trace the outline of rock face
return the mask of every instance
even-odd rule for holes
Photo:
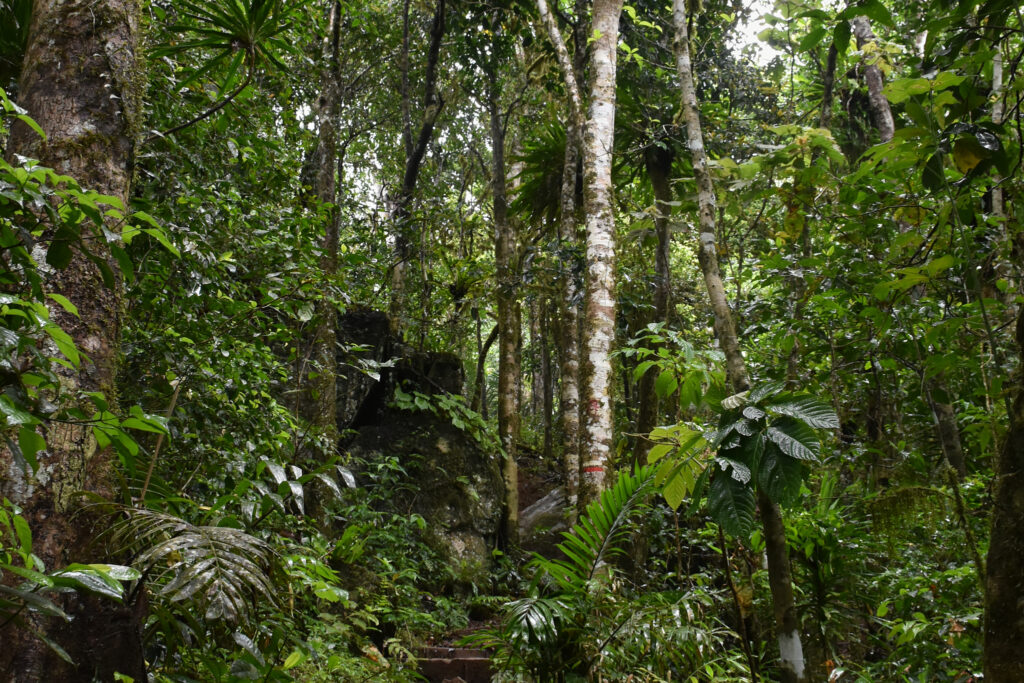
[[[495,547],[501,519],[504,491],[499,453],[489,452],[468,433],[455,427],[447,416],[424,410],[400,410],[390,405],[396,385],[408,393],[416,391],[429,395],[461,393],[463,383],[462,364],[456,356],[446,353],[414,352],[388,338],[386,316],[372,311],[355,314],[348,325],[344,316],[341,327],[343,344],[358,347],[357,358],[348,358],[339,378],[339,427],[354,435],[342,446],[355,458],[371,463],[385,456],[397,456],[406,472],[413,495],[394,502],[396,512],[421,515],[426,523],[425,538],[453,571],[456,589],[486,581],[491,562],[491,550]],[[389,366],[381,369],[379,381],[350,370],[361,358],[389,362]]]

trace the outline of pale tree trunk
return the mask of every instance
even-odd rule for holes
[[[579,343],[579,314],[578,301],[580,288],[574,268],[566,263],[559,300],[560,336],[560,403],[566,497],[571,512],[576,510],[580,471]],[[560,196],[559,241],[563,251],[574,251],[578,243],[576,194],[577,172],[582,144],[583,118],[583,105],[574,67],[562,36],[545,0],[537,0],[539,12],[549,39],[554,46],[569,98],[569,109],[566,127],[566,143]]]
[[[1024,369],[1024,313],[1020,313],[1017,320],[1016,339],[1021,362],[1014,376],[1012,390],[1014,395],[1009,429],[996,463],[991,537],[986,564],[986,578],[983,657],[984,679],[987,683],[1018,683],[1024,680],[1024,611],[1021,605],[1022,588],[1024,584],[1024,516]]]
[[[9,143],[10,152],[39,159],[42,163],[76,179],[83,187],[116,197],[127,209],[130,187],[130,169],[138,132],[142,83],[139,59],[139,5],[133,0],[36,0],[19,87],[19,102],[49,135],[45,142],[21,123],[14,124]],[[50,571],[77,562],[104,561],[103,550],[90,544],[101,529],[91,514],[72,515],[79,502],[74,493],[82,490],[108,496],[112,494],[113,451],[99,448],[89,426],[67,422],[47,426],[48,450],[39,453],[39,477],[29,480],[7,453],[0,455],[0,494],[21,507],[33,533],[33,551]],[[28,616],[26,621],[67,650],[77,665],[68,665],[34,635],[9,626],[0,633],[0,678],[13,681],[72,681],[111,680],[115,670],[145,681],[140,628],[145,602],[124,606],[75,593],[56,599],[73,620],[65,624],[57,619]],[[87,355],[79,372],[56,366],[66,397],[76,397],[79,391],[102,391],[116,412],[115,380],[122,306],[121,287],[105,288],[97,266],[78,252],[65,270],[44,271],[46,291],[65,295],[78,309],[80,318],[52,306],[52,317]],[[85,241],[96,255],[111,260],[105,243],[90,236]],[[108,229],[118,234],[122,225],[112,221]]]
[[[408,84],[408,1],[405,5],[403,44],[401,63],[403,67],[402,84],[403,139],[406,152],[405,165],[401,185],[391,215],[394,245],[389,312],[392,331],[399,334],[404,327],[402,323],[405,307],[407,270],[408,262],[412,256],[413,232],[411,222],[411,205],[423,160],[433,135],[433,131],[444,104],[444,100],[437,91],[437,74],[441,46],[446,26],[446,0],[437,0],[431,28],[424,79],[423,109],[422,120],[417,136],[413,139],[409,110],[411,97]]]
[[[554,407],[553,384],[554,380],[552,370],[550,335],[551,326],[550,313],[550,300],[543,298],[540,309],[541,320],[540,333],[541,353],[542,397],[543,453],[545,462],[550,462],[553,451],[553,413]]]
[[[492,63],[487,70],[487,101],[489,113],[492,150],[492,164],[491,181],[497,290],[499,367],[498,374],[498,426],[499,438],[505,453],[503,476],[505,486],[504,537],[506,544],[513,546],[518,543],[518,498],[517,443],[519,428],[519,392],[517,386],[519,374],[518,350],[521,324],[518,301],[518,279],[516,265],[516,237],[514,224],[508,217],[505,162],[504,157],[505,135],[504,119],[500,110],[500,88],[496,66]]]
[[[655,259],[655,287],[653,295],[653,322],[668,322],[671,286],[670,269],[670,229],[672,192],[669,179],[675,154],[670,149],[652,145],[645,153],[645,166],[655,199],[656,212],[654,221],[657,240]],[[639,408],[635,431],[639,434],[633,458],[642,465],[645,461],[652,442],[646,436],[656,427],[659,413],[659,398],[655,390],[655,381],[659,371],[651,367],[641,378],[637,388]]]
[[[883,92],[884,82],[881,70],[871,57],[865,66],[865,80],[868,88],[869,102],[881,142],[885,143],[892,140],[895,130],[894,121],[889,103]],[[861,49],[876,40],[867,17],[859,16],[852,21],[854,34]]]
[[[613,377],[610,353],[615,333],[615,219],[612,201],[612,163],[614,132],[618,28],[623,0],[595,0],[592,13],[592,35],[598,36],[593,42],[591,58],[591,94],[583,148],[584,188],[584,209],[586,229],[586,267],[585,310],[581,338],[584,343],[582,434],[579,502],[580,508],[596,499],[605,486],[606,470],[610,465],[614,439],[611,394]]]
[[[683,116],[687,129],[687,137],[697,184],[699,211],[699,258],[714,315],[716,336],[726,357],[727,377],[734,391],[741,392],[749,389],[749,379],[738,341],[719,269],[716,236],[716,198],[712,180],[708,169],[693,78],[687,27],[686,0],[673,0],[673,19],[675,28],[674,47],[681,88]],[[761,514],[777,635],[780,652],[780,676],[783,683],[799,683],[806,680],[800,622],[794,601],[787,543],[780,508],[762,492],[758,491],[758,506]]]

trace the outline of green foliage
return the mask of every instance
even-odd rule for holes
[[[480,414],[469,407],[462,396],[447,393],[433,394],[426,394],[415,390],[410,393],[403,391],[401,387],[396,387],[394,394],[394,406],[402,410],[425,411],[448,420],[458,429],[464,432],[480,444],[486,452],[497,455],[505,453],[493,425],[489,424]]]
[[[689,493],[698,501],[707,486],[708,510],[729,534],[742,538],[749,536],[755,520],[755,487],[775,502],[788,507],[798,498],[807,463],[820,463],[820,444],[817,429],[838,429],[838,417],[828,405],[809,395],[784,391],[782,382],[756,384],[750,391],[724,398],[720,403],[718,428],[702,434],[683,425],[655,430],[650,437],[658,443],[649,452],[649,462],[660,462],[658,478],[667,501],[676,509]]]
[[[137,581],[142,575],[135,569],[121,565],[73,563],[59,570],[48,570],[33,552],[32,532],[20,509],[5,498],[0,509],[0,625],[13,624],[30,631],[44,642],[65,661],[73,662],[67,652],[34,625],[30,618],[33,614],[70,621],[71,617],[62,608],[58,594],[74,592],[89,593],[120,602],[126,593],[122,582]]]

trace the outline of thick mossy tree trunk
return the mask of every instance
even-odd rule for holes
[[[48,135],[45,141],[20,122],[12,128],[8,151],[30,157],[76,179],[82,187],[115,197],[127,210],[133,157],[140,124],[139,5],[133,0],[36,0],[18,93],[19,102]],[[90,514],[73,515],[79,502],[76,491],[112,494],[112,451],[99,448],[88,425],[65,422],[47,426],[48,449],[39,454],[39,473],[46,473],[30,480],[7,456],[1,456],[0,494],[20,506],[33,531],[33,551],[51,572],[71,562],[103,561],[102,549],[91,545],[100,530]],[[70,666],[39,638],[10,626],[0,633],[0,679],[15,681],[72,681],[111,680],[115,670],[145,681],[139,614],[131,607],[71,594],[59,601],[72,620],[66,623],[52,618],[28,617],[37,629],[64,648],[76,662]],[[97,265],[77,251],[66,269],[46,271],[45,290],[65,296],[78,308],[79,317],[51,306],[52,319],[64,329],[85,354],[80,372],[57,366],[66,399],[74,401],[79,392],[103,392],[111,406],[116,406],[115,379],[123,302],[120,286],[105,287]],[[111,259],[106,244],[86,235],[85,246],[100,258]],[[107,227],[117,234],[122,226],[113,222]]]
[[[592,35],[597,37],[592,44],[590,100],[583,147],[584,173],[584,208],[586,231],[585,311],[581,338],[584,342],[582,433],[579,502],[581,508],[598,497],[605,486],[606,470],[610,464],[614,441],[612,403],[613,372],[610,353],[615,334],[615,219],[612,198],[612,161],[614,132],[618,29],[623,0],[595,0],[592,13]]]
[[[560,286],[559,306],[560,340],[560,403],[566,499],[571,511],[576,509],[580,474],[579,339],[579,310],[578,303],[580,287],[573,264],[566,264]],[[564,252],[575,252],[578,244],[577,233],[577,207],[576,203],[577,173],[582,145],[583,122],[583,105],[575,68],[554,18],[545,0],[537,0],[538,9],[549,39],[555,50],[568,95],[568,117],[566,123],[566,141],[560,197],[560,213],[558,229],[560,249]]]
[[[986,581],[983,664],[986,683],[1018,683],[1024,680],[1024,532],[1024,451],[1024,313],[1020,313],[1017,320],[1016,339],[1022,365],[1018,367],[1012,389],[1014,393],[1009,429],[995,466],[995,489],[990,542],[986,565]]]
[[[673,19],[675,28],[674,47],[681,88],[683,116],[687,129],[687,138],[697,184],[699,211],[699,258],[714,315],[714,325],[718,341],[726,357],[727,377],[734,391],[741,392],[749,389],[749,379],[738,341],[719,269],[716,236],[716,198],[712,180],[708,169],[693,78],[687,23],[686,0],[673,0]],[[806,680],[800,622],[794,600],[786,537],[779,506],[771,501],[763,492],[758,491],[758,504],[762,521],[780,657],[780,677],[783,683],[799,683]]]

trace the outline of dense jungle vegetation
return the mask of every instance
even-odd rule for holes
[[[1014,0],[672,0],[0,0],[0,679],[15,681],[442,681],[425,667],[435,648],[483,649],[492,681],[1024,682],[1024,272],[1021,189],[1024,15]]]

